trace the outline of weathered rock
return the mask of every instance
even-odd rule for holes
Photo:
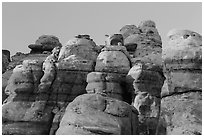
[[[77,135],[81,134],[94,135],[100,134],[107,135],[113,134],[117,135],[121,135],[136,134],[137,132],[137,118],[136,113],[131,106],[124,102],[97,94],[85,94],[80,96],[79,96],[72,102],[67,106],[66,111],[64,115],[60,124],[60,126],[56,133],[58,135]]]
[[[10,58],[10,51],[8,50],[2,50],[2,54],[6,55],[8,59],[9,63],[11,61]]]
[[[138,29],[135,25],[131,25],[125,26],[120,30],[124,38],[124,44],[131,56],[136,57],[142,57],[140,58],[147,57],[153,54],[161,54],[162,50],[161,49],[162,41],[161,43],[161,38],[157,30],[156,26],[154,22],[150,20],[146,20],[148,21],[142,21],[138,27]],[[127,28],[127,30],[133,30],[131,31],[127,31],[129,32],[127,36],[122,30],[125,28]]]
[[[202,80],[201,76],[202,72],[202,36],[197,33],[192,31],[186,30],[173,30],[168,33],[168,45],[164,46],[163,48],[162,57],[164,61],[164,71],[168,81],[168,91],[162,93],[163,96],[170,95],[179,92],[184,92],[194,90],[202,90]]]
[[[151,20],[144,20],[143,22],[142,20],[138,26],[138,28],[149,27],[151,27],[155,28],[156,26],[155,22]]]
[[[44,35],[40,36],[36,41],[35,44],[31,44],[28,46],[31,50],[31,53],[43,53],[43,51],[52,51],[54,47],[61,46],[61,43],[60,43],[58,38],[54,36],[50,35]]]
[[[38,84],[40,83],[40,79],[42,76],[42,62],[41,62],[37,60],[24,60],[22,65],[20,65],[16,66],[8,82],[8,84],[5,90],[5,91],[9,96],[4,103],[2,107],[3,127],[3,134],[49,134],[49,130],[53,118],[53,114],[51,113],[52,109],[52,107],[46,105],[46,101],[42,100],[44,101],[39,100],[39,98],[40,94],[36,94],[38,90]]]
[[[75,55],[80,57],[86,60],[91,60],[95,61],[95,58],[96,60],[98,54],[97,53],[95,50],[96,46],[95,42],[89,39],[82,37],[75,37],[75,38],[68,41],[66,45],[61,48],[59,55],[59,60],[65,59],[66,58],[72,55]]]
[[[2,73],[4,73],[7,69],[8,64],[9,66],[9,61],[6,55],[2,54]]]
[[[138,128],[140,136],[141,135],[153,135],[157,134],[158,122],[159,122],[160,110],[160,105],[161,99],[154,96],[153,96],[147,92],[138,92],[134,100],[134,102],[133,106],[137,109],[139,113],[138,117],[139,121],[139,128]]]
[[[134,25],[126,25],[120,29],[120,33],[122,34],[124,39],[125,39],[129,36],[133,34],[140,34],[141,33],[139,29]]]
[[[53,83],[52,90],[53,88],[51,96],[55,97],[56,95],[56,100],[55,98],[53,99],[59,103],[59,104],[63,104],[67,102],[71,102],[76,96],[86,93],[86,88],[87,84],[86,81],[86,77],[89,72],[85,72],[69,71],[57,71],[56,77]]]
[[[102,49],[102,51],[97,58],[95,69],[95,70],[101,72],[99,71],[109,72],[126,73],[129,71],[131,64],[131,63],[127,55],[128,55],[126,48],[123,46],[106,46],[106,47]]]
[[[162,69],[161,67],[153,64],[147,64],[140,62],[142,63],[137,63],[136,65],[132,67],[127,75],[126,79],[130,86],[129,85],[130,90],[134,90],[134,93],[132,94],[136,94],[139,92],[146,92],[153,96],[160,97],[161,88],[162,88],[165,78],[163,74]]]
[[[175,135],[201,135],[202,133],[202,93],[200,92],[189,92],[187,93],[177,94],[163,98],[162,99],[161,106],[161,110],[160,125],[161,125],[166,128],[166,133],[159,130],[160,134]]]
[[[68,101],[67,103],[62,106],[64,107],[55,107],[52,112],[54,113],[54,119],[53,117],[52,128],[51,126],[50,131],[49,135],[55,135],[57,130],[59,127],[60,122],[65,112],[67,105],[68,104],[70,103]]]
[[[56,64],[57,68],[61,70],[68,70],[83,71],[93,71],[94,69],[95,63],[96,62],[92,60],[88,60],[83,58],[79,56],[74,55],[70,55],[70,56],[61,60],[57,63]]]
[[[45,110],[45,108],[38,108],[43,106],[35,106],[33,102],[23,102],[25,101],[19,102],[9,102],[5,104],[3,104],[2,108],[3,124],[2,128],[3,134],[12,134],[17,135],[21,134],[28,135],[38,135],[49,134],[49,130],[52,118],[53,116],[48,106]]]
[[[110,35],[106,35],[107,37],[107,39],[105,43],[107,44],[105,45],[120,45],[120,46],[124,45],[124,43],[123,36],[120,34],[114,34],[112,35],[108,36]]]
[[[175,68],[176,66],[176,69],[182,68],[195,69],[201,69],[202,59],[202,36],[199,34],[195,32],[187,30],[173,30],[168,33],[168,45],[167,45],[163,47],[162,56],[166,65],[166,69],[171,70]]]
[[[12,70],[10,70],[6,71],[6,72],[2,74],[2,104],[3,102],[3,101],[9,96],[5,94],[5,89],[8,83],[8,81],[13,72]]]
[[[129,91],[132,95],[132,105],[138,110],[139,114],[138,116],[139,120],[139,126],[138,130],[139,134],[144,134],[142,135],[151,134],[157,134],[157,130],[160,112],[160,100],[161,89],[163,85],[164,79],[165,79],[162,70],[163,69],[159,66],[154,64],[141,62],[138,62],[136,65],[131,68],[126,78],[126,80],[128,84],[128,87],[127,85]]]
[[[166,128],[166,132],[161,132],[160,134],[175,134],[179,135],[182,134],[189,135],[187,134],[196,135],[202,134],[202,122],[201,118],[202,112],[201,105],[202,107],[202,99],[201,95],[202,89],[202,68],[201,70],[202,64],[202,42],[201,37],[198,33],[187,30],[171,30],[168,35],[168,45],[164,46],[163,51],[164,68],[164,72],[167,78],[166,87],[167,90],[163,90],[162,95],[161,110],[160,125]]]
[[[97,72],[92,72],[87,75],[87,80],[88,84],[86,88],[87,93],[98,93],[114,98],[121,100],[124,100],[123,97],[126,91],[124,85],[126,84],[125,79],[125,75],[115,73]]]
[[[26,60],[36,60],[40,62],[43,62],[46,58],[49,55],[41,54],[26,54],[18,52],[13,56],[11,57],[12,59],[11,63],[10,61],[8,67],[7,66],[7,71],[3,74],[2,75],[2,94],[3,96],[2,101],[3,101],[9,96],[4,93],[4,92],[7,85],[9,79],[13,72],[13,69],[18,65],[22,65],[23,61]]]

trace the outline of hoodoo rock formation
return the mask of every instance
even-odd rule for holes
[[[168,90],[162,92],[162,96],[163,96],[161,104],[161,109],[162,113],[161,115],[161,119],[164,118],[163,123],[167,124],[167,134],[189,134],[193,135],[202,134],[202,39],[201,35],[195,32],[188,30],[173,30],[168,33],[168,45],[163,46],[163,50],[162,57],[164,61],[164,72],[166,76],[168,85]]]
[[[127,103],[123,101],[126,98],[123,98],[127,91],[126,91],[124,87],[125,83],[125,77],[127,73],[130,68],[130,63],[127,57],[123,52],[123,50],[126,50],[125,47],[116,45],[107,45],[101,52],[98,56],[96,61],[95,72],[92,72],[87,75],[87,80],[88,84],[86,88],[88,94],[80,95],[72,102],[67,106],[66,110],[61,122],[60,121],[60,126],[57,132],[57,135],[71,134],[78,135],[76,134],[97,135],[103,134],[106,135],[112,135],[110,134],[119,135],[126,135],[137,134],[137,129],[138,125],[137,118],[137,110]],[[115,38],[110,39],[110,43],[114,43],[119,39]]]
[[[10,59],[10,55],[9,51],[3,51],[2,58],[2,92],[3,100],[2,111],[2,133],[6,135],[147,135],[194,134],[192,135],[202,134],[202,36],[195,32],[187,30],[173,30],[168,33],[168,45],[163,45],[154,21],[148,20],[141,22],[138,26],[134,25],[126,25],[120,29],[119,34],[107,35],[105,45],[97,45],[89,35],[78,35],[63,45],[59,41],[57,37],[50,35],[41,35],[35,43],[28,46],[32,51],[27,54],[18,52]]]

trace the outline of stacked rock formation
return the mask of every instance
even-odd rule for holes
[[[36,41],[35,44],[31,44],[28,46],[31,50],[30,54],[31,52],[32,54],[35,53],[35,54],[38,53],[42,53],[51,52],[54,48],[58,46],[60,47],[62,46],[61,43],[60,43],[58,38],[52,35],[44,35],[40,36]]]
[[[120,31],[124,38],[124,44],[131,56],[134,58],[136,57],[138,59],[143,59],[149,60],[154,62],[156,61],[161,63],[162,61],[161,57],[162,47],[162,43],[161,38],[157,30],[155,22],[154,22],[150,20],[145,20],[147,21],[142,21],[137,27],[134,25],[127,25],[121,28]],[[133,65],[135,61],[133,60]]]
[[[44,54],[44,49],[40,49],[39,52],[34,50],[33,52],[31,49],[31,53],[26,54],[19,52],[16,53],[16,54],[11,57],[11,61],[6,68],[7,68],[7,72],[6,70],[5,73],[2,74],[2,91],[3,96],[2,101],[4,101],[5,100],[7,96],[4,92],[7,85],[7,83],[13,72],[13,70],[17,65],[21,65],[24,60],[37,60],[41,62],[43,62],[49,54]],[[43,36],[42,36],[35,42],[39,44],[40,42],[42,43],[52,43],[51,45],[47,44],[46,47],[51,50],[54,47],[59,47],[57,46],[62,44],[57,40],[57,42],[55,43],[52,41],[54,40],[48,37],[51,35],[48,35],[46,39],[45,37],[43,40]],[[6,54],[7,58],[8,56],[10,61],[10,52],[6,50],[2,50],[2,55],[5,54]],[[53,37],[55,37],[54,35]],[[59,38],[55,38],[57,39]],[[44,40],[44,42],[42,41]],[[57,45],[54,45],[55,44]],[[36,54],[33,54],[34,53]],[[4,60],[4,57],[3,58]]]
[[[160,108],[161,96],[160,98],[161,90],[165,77],[164,77],[161,66],[156,65],[150,63],[138,62],[131,68],[127,76],[127,80],[129,87],[130,92],[132,92],[132,105],[137,109],[139,113],[138,117],[139,121],[139,125],[138,130],[139,134],[146,135],[150,135],[157,134],[159,118],[160,114]]]
[[[86,94],[79,96],[72,102],[68,106],[60,124],[57,134],[75,134],[97,135],[102,134],[106,135],[111,134],[120,135],[137,134],[137,111],[131,106],[127,103],[123,101],[123,96],[125,91],[122,86],[125,82],[125,76],[130,68],[130,63],[127,56],[123,52],[123,50],[126,50],[125,47],[116,45],[107,45],[101,52],[98,56],[96,62],[95,71],[97,72],[92,72],[87,75],[87,80],[88,84],[86,88],[88,94]],[[109,43],[115,43],[113,42],[119,39],[112,39]]]
[[[48,55],[42,54],[17,54],[12,57],[12,61],[8,70],[12,72],[9,77],[8,83],[6,87],[5,92],[8,96],[4,103],[2,107],[3,125],[3,129],[2,127],[3,134],[30,134],[34,135],[39,134],[49,134],[50,129],[52,125],[53,115],[52,111],[54,106],[46,100],[49,100],[46,94],[50,94],[51,90],[50,89],[45,91],[41,90],[39,86],[42,80],[41,79],[44,75],[42,67],[45,59]],[[47,74],[45,68],[45,75]],[[46,64],[46,60],[44,64]]]
[[[78,35],[73,39],[69,40],[65,46],[62,46],[61,51],[60,49],[58,60],[55,64],[56,68],[55,69],[55,78],[53,75],[52,80],[52,92],[50,96],[50,101],[55,101],[55,107],[53,111],[55,113],[55,117],[54,117],[52,129],[51,128],[50,134],[55,134],[55,132],[58,128],[61,117],[63,114],[68,103],[72,102],[74,98],[82,94],[86,93],[86,88],[87,84],[86,79],[88,73],[94,71],[94,68],[96,60],[98,53],[94,50],[98,49],[95,43],[92,39],[91,40],[89,35]]]
[[[168,90],[162,92],[162,104],[161,108],[162,112],[161,119],[161,123],[167,126],[167,134],[202,134],[202,39],[201,35],[195,32],[187,30],[173,30],[168,33],[168,45],[163,46],[163,50],[164,70],[165,75],[167,79]]]
[[[128,90],[131,95],[132,101],[132,105],[136,108],[139,113],[138,117],[139,119],[139,123],[138,134],[157,134],[158,124],[160,112],[160,105],[161,97],[160,99],[161,89],[165,78],[163,74],[162,57],[162,45],[161,38],[156,28],[156,23],[150,20],[146,20],[141,22],[138,26],[132,25],[127,25],[121,28],[120,32],[123,36],[124,40],[124,44],[128,51],[131,56],[131,61],[133,66],[130,70],[126,78]]]
[[[4,103],[2,107],[3,125],[2,130],[4,135],[5,134],[48,134],[50,125],[51,125],[52,121],[51,121],[53,116],[52,115],[50,107],[46,106],[46,104],[35,99],[39,96],[37,96],[37,85],[40,81],[40,77],[42,77],[43,73],[41,68],[42,64],[43,63],[36,60],[25,60],[22,65],[20,65],[16,66],[10,78],[7,86],[5,92],[10,95],[9,96]]]

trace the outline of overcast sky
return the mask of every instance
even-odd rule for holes
[[[2,6],[2,44],[2,48],[10,50],[12,56],[17,52],[29,53],[30,51],[27,45],[34,43],[38,38],[40,36],[44,34],[49,34],[57,36],[63,45],[77,34],[89,34],[97,44],[104,44],[105,34],[109,34],[118,33],[121,27],[127,24],[133,24],[137,26],[142,20],[151,20],[155,21],[158,30],[162,38],[163,44],[166,44],[166,35],[168,31],[174,28],[181,29],[189,29],[202,34],[202,4],[201,3],[155,3],[140,3],[136,2],[132,3],[87,3],[30,3],[3,3]]]

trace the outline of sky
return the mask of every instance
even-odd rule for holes
[[[154,3],[146,2],[143,3],[139,2],[112,2],[114,3],[106,2],[100,3],[80,2],[76,3],[66,2],[45,3],[39,2],[27,2],[29,3],[18,2],[14,3],[10,2],[9,3],[3,2],[2,7],[2,49],[6,49],[10,51],[12,56],[17,52],[29,53],[30,51],[27,45],[35,43],[39,36],[44,34],[57,36],[62,44],[63,45],[69,40],[73,38],[75,35],[82,34],[89,34],[94,41],[99,45],[103,45],[105,40],[105,35],[110,34],[119,33],[119,31],[124,25],[131,24],[138,26],[141,21],[146,20],[153,20],[156,24],[156,26],[162,39],[163,45],[167,43],[167,33],[172,29],[188,29],[197,32],[202,35],[202,3],[200,2],[194,3],[190,2],[175,2],[171,3],[165,2],[161,3],[153,2]]]

